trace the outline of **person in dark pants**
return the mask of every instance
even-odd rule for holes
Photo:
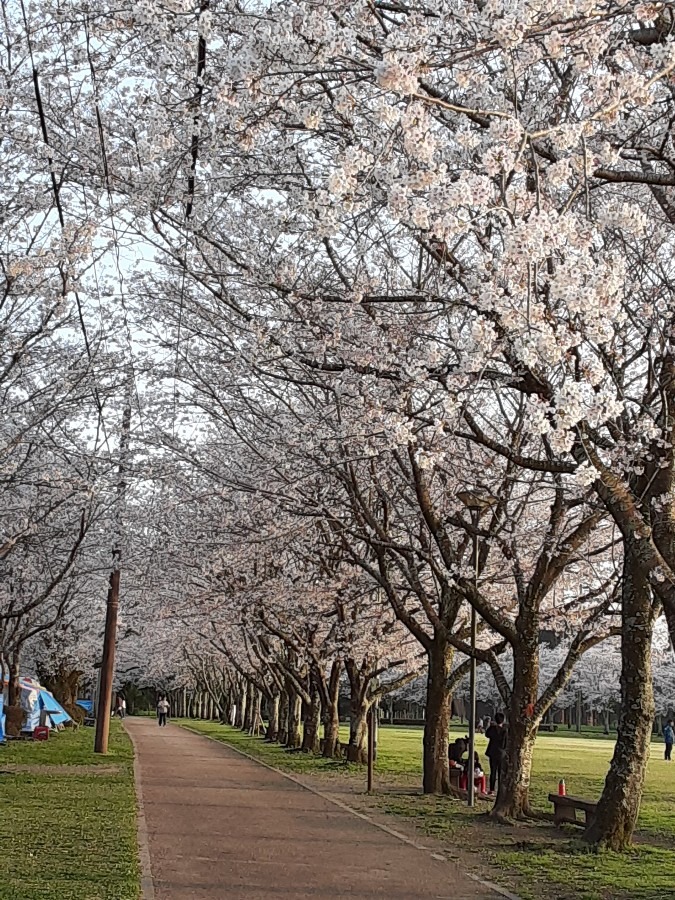
[[[448,752],[449,762],[454,765],[463,768],[463,756],[466,752],[468,748],[468,743],[465,739],[457,738],[454,743],[449,745]]]
[[[673,720],[668,720],[668,721],[663,730],[665,745],[665,755],[664,757],[666,761],[671,761],[673,745],[675,741],[675,729],[673,725]]]
[[[490,769],[489,790],[490,794],[494,794],[502,775],[504,765],[506,756],[506,746],[507,732],[504,714],[500,712],[496,714],[494,720],[490,725],[486,732],[486,736],[488,739],[488,745],[486,753],[490,763]]]
[[[167,722],[167,717],[169,710],[169,703],[166,697],[162,697],[158,702],[157,707],[158,725],[161,727],[166,726]]]

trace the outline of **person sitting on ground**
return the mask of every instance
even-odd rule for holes
[[[675,741],[675,730],[673,720],[669,719],[663,730],[663,734],[665,743],[665,753],[664,757],[666,761],[671,761],[673,745]]]
[[[500,712],[495,715],[494,721],[486,732],[488,743],[486,754],[490,763],[490,771],[489,788],[490,794],[494,794],[496,787],[502,776],[506,755],[506,748],[507,730],[505,724],[505,718],[504,714]]]

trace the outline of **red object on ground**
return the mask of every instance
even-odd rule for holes
[[[566,787],[564,779],[560,779],[558,787],[558,795],[561,796],[566,796]]]
[[[44,741],[48,740],[49,736],[49,728],[46,726],[38,726],[34,728],[32,736],[34,741]]]

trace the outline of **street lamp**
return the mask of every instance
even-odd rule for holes
[[[474,772],[476,721],[476,671],[477,615],[475,606],[471,603],[471,630],[470,643],[471,647],[470,670],[470,709],[467,790],[469,808],[475,806],[475,789]],[[473,530],[474,589],[477,593],[479,568],[478,545],[478,527],[480,515],[496,503],[496,498],[484,492],[471,490],[458,492],[457,497],[470,512]]]

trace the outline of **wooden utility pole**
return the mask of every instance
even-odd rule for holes
[[[123,504],[126,491],[126,468],[130,434],[131,414],[131,384],[130,382],[123,413],[120,440],[120,456],[118,470],[118,479],[115,503],[115,534],[112,553],[112,567],[110,575],[106,609],[106,616],[95,734],[95,753],[107,754],[108,749],[114,670],[119,599]]]

